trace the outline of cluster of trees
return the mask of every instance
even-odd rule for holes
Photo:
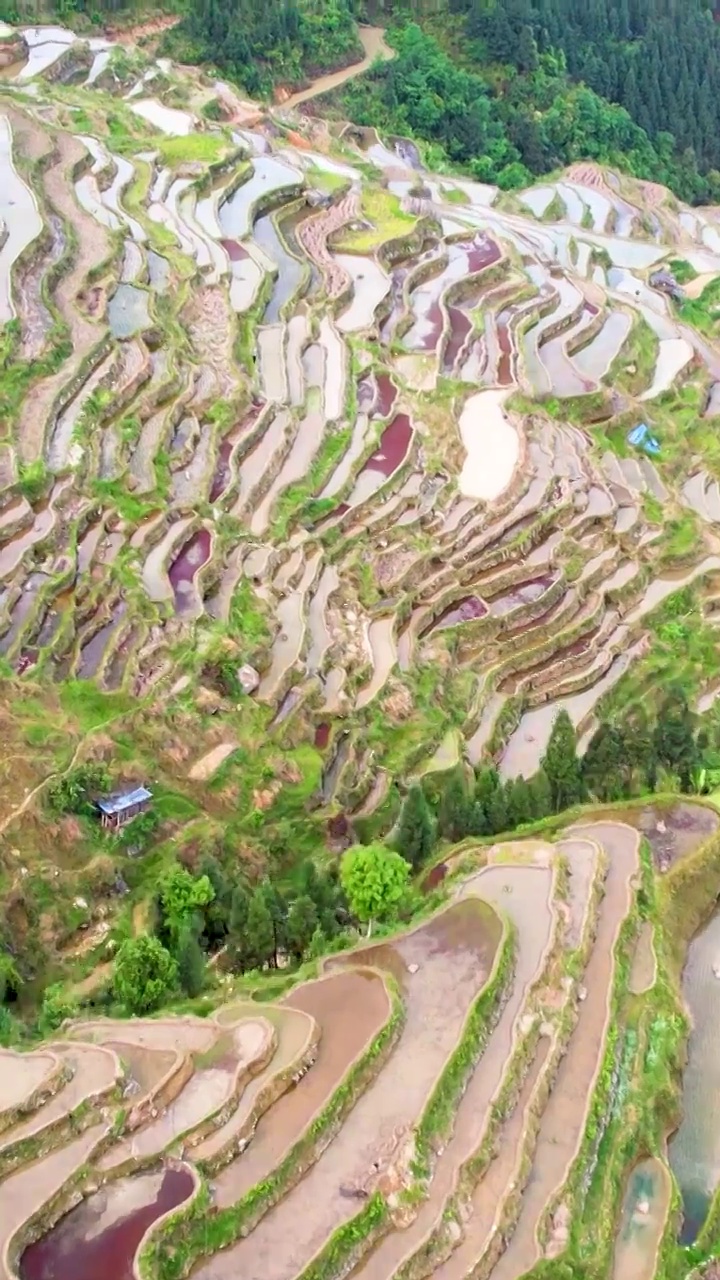
[[[320,871],[311,860],[300,865],[294,892],[285,894],[269,879],[252,888],[243,881],[230,881],[217,859],[208,854],[195,875],[176,862],[160,878],[151,921],[152,933],[125,940],[117,951],[112,984],[115,996],[130,1013],[142,1013],[158,1006],[174,990],[179,989],[191,998],[197,996],[205,986],[207,958],[225,949],[228,964],[236,972],[277,966],[281,955],[297,962],[322,951],[348,920],[342,888],[335,875]]]
[[[720,106],[716,90],[720,69],[720,31],[707,0],[687,0],[681,5],[669,5],[663,0],[497,0],[490,6],[483,0],[471,0],[468,16],[468,33],[483,41],[485,57],[527,72],[544,51],[562,51],[570,77],[585,84],[602,98],[620,104],[663,153],[674,152],[687,177],[706,175],[716,188],[720,178]]]
[[[496,182],[505,189],[529,184],[533,177],[582,158],[611,163],[637,176],[665,183],[691,202],[720,198],[720,174],[710,165],[707,152],[698,156],[669,131],[668,119],[648,133],[643,115],[636,115],[630,102],[618,95],[610,102],[592,81],[588,84],[573,78],[563,45],[551,42],[546,29],[528,18],[531,0],[499,0],[491,8],[476,0],[466,16],[468,36],[461,61],[445,52],[435,38],[412,22],[392,35],[397,52],[395,60],[374,66],[365,76],[346,85],[340,96],[343,113],[355,121],[393,132],[411,134],[436,144],[448,160],[465,165],[480,181]],[[563,6],[568,0],[545,0],[545,4]]]
[[[469,836],[483,837],[513,830],[522,824],[540,819],[554,813],[552,786],[547,772],[543,768],[529,781],[519,778],[503,782],[494,766],[483,767],[474,776],[460,764],[449,773],[435,806],[431,806],[421,783],[416,783],[411,786],[404,801],[393,842],[396,849],[416,871],[426,862],[440,840],[457,841]]]
[[[57,813],[64,814],[69,813],[81,815],[88,815],[95,812],[94,799],[97,795],[109,791],[111,784],[111,776],[107,765],[101,761],[89,761],[78,766],[50,782],[47,789],[47,800],[49,807]]]
[[[127,0],[52,0],[48,3],[40,3],[36,0],[0,0],[0,21],[16,24],[33,24],[44,21],[49,15],[59,19],[69,19],[76,14],[83,14],[93,22],[100,23],[103,18],[132,7]]]
[[[539,771],[528,780],[520,776],[503,782],[494,766],[482,767],[473,775],[461,764],[449,773],[435,804],[431,804],[421,783],[413,783],[406,795],[393,839],[394,847],[415,871],[426,863],[440,839],[455,842],[469,836],[483,837],[510,832],[525,824],[553,815],[592,798],[606,803],[656,789],[661,770],[685,793],[700,790],[704,779],[714,783],[714,770],[702,767],[715,758],[708,754],[706,738],[696,730],[696,720],[682,692],[670,690],[659,707],[655,723],[633,719],[600,722],[582,758],[578,753],[576,732],[567,711],[558,713]]]
[[[209,61],[240,83],[252,95],[270,94],[276,81],[286,84],[300,84],[309,76],[359,59],[362,55],[351,3],[347,0],[195,0],[179,25],[167,33],[163,48],[167,54],[185,61]]]

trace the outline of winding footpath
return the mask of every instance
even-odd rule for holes
[[[384,41],[384,29],[369,26],[359,28],[359,37],[366,54],[361,61],[339,71],[318,78],[306,89],[299,91],[280,104],[284,108],[294,108],[325,93],[338,88],[350,80],[365,72],[377,58],[384,61],[394,57],[394,52]]]

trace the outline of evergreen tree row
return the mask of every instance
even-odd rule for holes
[[[605,803],[655,790],[662,769],[683,792],[692,792],[701,760],[704,739],[696,733],[695,718],[682,694],[671,691],[661,704],[654,727],[635,720],[617,723],[601,721],[582,758],[578,753],[576,731],[565,709],[556,716],[540,769],[530,780],[519,777],[503,782],[494,766],[483,767],[473,774],[461,764],[449,773],[435,807],[431,806],[421,783],[412,784],[404,801],[394,838],[395,849],[417,870],[428,860],[439,839],[455,842],[470,836],[480,837],[512,832],[521,826],[567,810],[592,799]]]

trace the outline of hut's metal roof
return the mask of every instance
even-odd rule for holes
[[[97,801],[97,805],[101,812],[109,816],[124,812],[125,810],[152,798],[152,792],[142,785],[131,790],[114,794]]]

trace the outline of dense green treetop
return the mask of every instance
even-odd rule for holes
[[[115,996],[129,1013],[138,1015],[152,1011],[161,1005],[177,981],[177,966],[176,962],[157,937],[144,934],[122,942],[115,959],[113,977],[113,988]]]
[[[360,921],[371,922],[375,919],[391,918],[402,900],[407,884],[410,868],[406,860],[398,853],[377,843],[365,846],[358,845],[346,850],[341,865],[341,880],[352,912]]]

